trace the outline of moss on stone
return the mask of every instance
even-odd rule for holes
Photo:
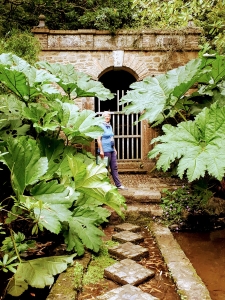
[[[88,267],[86,274],[84,274],[83,281],[83,285],[92,284],[98,283],[100,280],[104,278],[104,269],[109,266],[115,263],[117,261],[110,257],[110,256],[108,252],[108,248],[119,244],[120,243],[109,240],[103,244],[98,254],[93,254],[92,259]]]

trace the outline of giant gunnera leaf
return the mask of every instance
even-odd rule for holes
[[[123,110],[126,114],[135,113],[142,113],[140,119],[140,120],[147,119],[150,123],[159,122],[159,123],[163,121],[162,115],[168,110],[172,110],[173,108],[177,111],[176,105],[179,100],[192,86],[197,80],[201,73],[200,71],[204,65],[204,60],[198,59],[193,59],[185,65],[169,71],[165,74],[161,74],[154,77],[149,76],[143,79],[143,81],[134,83],[130,86],[133,90],[129,91],[126,95],[121,98],[120,103],[126,105]]]
[[[92,80],[90,76],[84,73],[76,71],[73,65],[69,64],[65,65],[57,63],[50,63],[42,61],[37,64],[47,70],[54,75],[60,79],[58,83],[65,92],[70,95],[70,94],[76,97],[91,97],[95,96],[102,100],[112,99],[114,96],[110,91],[103,86],[100,82]]]
[[[15,297],[20,296],[24,291],[28,289],[28,285],[37,288],[43,288],[46,286],[51,286],[54,282],[54,278],[53,276],[62,272],[67,269],[67,265],[73,263],[74,255],[68,256],[59,256],[39,258],[34,260],[22,261],[19,265],[16,272],[7,289],[7,293]]]
[[[0,55],[0,81],[8,88],[13,92],[22,100],[26,102],[45,92],[50,94],[59,92],[49,84],[52,82],[57,82],[58,80],[55,76],[44,70],[39,70],[34,67],[30,65],[25,61],[17,56],[11,53],[4,53]]]
[[[48,161],[46,157],[41,157],[40,151],[36,141],[28,137],[23,136],[15,139],[11,138],[8,141],[6,150],[9,152],[0,160],[8,166],[11,172],[11,178],[13,187],[16,194],[22,195],[26,187],[39,181],[41,176],[45,174],[48,168]]]
[[[125,198],[119,193],[117,189],[110,184],[107,176],[107,172],[106,168],[101,165],[97,165],[94,163],[92,163],[87,166],[79,159],[75,157],[68,157],[69,165],[75,182],[75,186],[76,190],[90,196],[100,202],[111,207],[123,218],[123,214],[120,207],[125,206]]]
[[[158,137],[153,140],[152,143],[159,142],[149,154],[149,158],[153,158],[159,156],[157,163],[157,169],[162,168],[165,172],[170,167],[171,163],[178,159],[179,160],[177,172],[180,178],[184,177],[185,171],[189,182],[204,176],[206,172],[219,180],[223,178],[225,170],[225,141],[224,137],[225,131],[225,107],[221,107],[215,102],[210,109],[206,108],[196,117],[194,121],[180,122],[176,128],[168,124],[163,126],[164,135]]]

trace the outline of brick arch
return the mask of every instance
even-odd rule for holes
[[[146,58],[144,54],[145,53],[139,53],[138,56],[136,52],[132,53],[129,53],[129,55],[125,54],[124,61],[124,67],[131,70],[137,74],[137,81],[139,81],[143,79],[145,77],[149,75],[151,75],[150,69],[150,65],[146,63]]]
[[[120,69],[129,73],[138,81],[139,80],[139,76],[138,75],[134,70],[129,68],[130,67],[122,66]],[[98,79],[103,75],[106,73],[115,69],[112,65],[111,67],[109,67],[105,69],[98,75]]]

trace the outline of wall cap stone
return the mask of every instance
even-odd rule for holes
[[[198,35],[202,33],[203,31],[204,30],[199,27],[185,27],[178,30],[156,29],[131,30],[119,30],[114,34],[107,30],[84,29],[72,30],[51,30],[47,28],[45,28],[33,27],[32,32],[35,33],[45,33],[47,32],[51,34],[69,35],[82,34],[106,35],[112,35],[110,36],[114,37],[118,35],[132,35],[151,34],[174,35],[178,35],[183,34],[187,35],[190,34],[194,34]]]
[[[186,51],[199,50],[199,40],[202,30],[197,27],[190,27],[180,30],[161,30],[157,29],[145,30],[120,30],[113,36],[109,31],[103,30],[86,29],[72,30],[51,30],[44,28],[40,28],[34,27],[32,31],[36,37],[40,39],[42,50],[59,51],[106,51],[124,50],[133,51],[166,51],[170,50],[177,51]]]

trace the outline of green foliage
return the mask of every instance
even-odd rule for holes
[[[167,225],[176,224],[178,227],[184,223],[187,215],[193,213],[198,212],[204,210],[205,206],[213,193],[206,189],[202,189],[197,186],[193,186],[193,188],[189,186],[183,186],[172,191],[165,189],[163,191],[164,196],[162,198],[161,202],[161,206],[163,210],[163,214],[162,218]]]
[[[134,83],[130,87],[133,89],[120,99],[121,104],[128,104],[123,111],[128,114],[130,113],[143,112],[139,120],[147,119],[151,123],[157,125],[164,121],[166,118],[173,117],[177,114],[185,111],[188,104],[187,98],[183,99],[185,94],[199,78],[201,74],[201,70],[206,63],[204,59],[197,59],[189,61],[186,65],[170,71],[165,74],[163,74],[153,77],[146,77],[143,81]]]
[[[131,26],[134,16],[131,8],[132,4],[132,0],[125,0],[122,2],[119,0],[109,1],[111,0],[94,0],[82,1],[84,0],[69,1],[63,0],[59,1],[55,0],[51,1],[28,0],[25,2],[18,4],[10,0],[8,0],[6,5],[0,5],[0,11],[2,15],[2,19],[0,23],[0,31],[4,34],[11,30],[13,28],[18,28],[24,30],[38,25],[38,16],[43,13],[46,17],[46,25],[51,29],[63,29],[65,30],[70,29],[72,30],[86,28],[105,30],[109,30],[114,33],[116,29]]]
[[[68,65],[64,66],[40,63],[42,70],[32,66],[22,59],[12,54],[1,54],[0,59],[0,79],[10,92],[0,95],[0,134],[1,140],[0,149],[1,153],[0,160],[9,169],[13,195],[8,195],[11,200],[1,211],[8,212],[3,228],[10,227],[11,236],[5,238],[1,249],[4,254],[16,255],[19,265],[13,280],[8,288],[9,293],[18,297],[29,285],[40,288],[52,284],[54,275],[66,270],[67,258],[45,258],[23,261],[19,254],[29,251],[35,252],[34,242],[47,233],[53,235],[56,239],[67,245],[67,251],[83,255],[85,247],[97,253],[101,246],[103,232],[98,228],[101,223],[106,222],[110,212],[101,205],[110,206],[122,217],[121,206],[125,206],[125,199],[109,181],[106,168],[96,165],[94,157],[85,151],[78,152],[74,144],[79,143],[85,145],[101,134],[102,130],[99,126],[102,122],[102,118],[95,116],[94,112],[86,110],[80,111],[74,100],[78,95],[98,96],[103,99],[111,98],[111,93],[100,84],[93,81],[85,74],[74,71],[72,66]],[[2,270],[11,270],[7,265],[12,266],[12,261],[6,257],[2,262]],[[64,91],[64,97],[60,93],[61,87]],[[32,241],[26,237],[33,235]],[[44,65],[49,70],[44,70]]]
[[[28,289],[28,285],[38,288],[44,288],[47,284],[47,286],[51,286],[54,282],[54,278],[53,276],[58,274],[66,270],[68,264],[73,264],[73,259],[75,255],[71,255],[69,256],[61,256],[47,257],[26,261],[21,262],[18,267],[16,273],[13,278],[10,282],[8,288],[8,293],[13,296],[16,297],[20,296],[24,291]]]
[[[198,115],[194,121],[180,122],[176,128],[170,125],[164,125],[162,128],[165,134],[153,140],[152,142],[159,142],[162,144],[157,144],[151,152],[150,150],[149,157],[152,158],[160,154],[160,158],[157,162],[157,168],[162,168],[164,172],[169,168],[170,164],[177,159],[179,159],[177,170],[178,175],[181,179],[187,170],[187,177],[189,181],[193,181],[202,177],[208,172],[212,176],[220,180],[223,178],[225,169],[224,139],[225,121],[225,107],[220,107],[217,102],[211,106],[211,109],[206,108]]]
[[[73,65],[68,64],[64,65],[57,63],[51,64],[47,62],[39,62],[37,65],[47,70],[57,78],[58,78],[58,83],[61,88],[70,96],[75,97],[89,97],[93,96],[93,95],[97,97],[101,100],[113,99],[114,95],[107,89],[98,81],[91,80],[91,77],[84,73],[76,71]]]
[[[80,289],[82,286],[83,270],[83,265],[78,262],[77,261],[74,265],[74,286],[76,290]]]
[[[28,0],[20,2],[16,2],[12,0],[0,4],[1,21],[0,19],[0,36],[9,35],[14,29],[22,31],[30,30],[39,24],[38,16],[43,13],[46,18],[46,26],[50,29],[55,30],[59,29],[64,30],[88,29],[107,30],[115,34],[118,29],[150,29],[155,28],[159,29],[182,30],[189,28],[189,22],[194,22],[194,25],[203,28],[202,41],[211,43],[211,47],[216,48],[220,53],[224,53],[224,0],[196,0],[192,1],[176,0],[165,1],[151,0],[112,0],[90,0],[86,1],[80,0],[73,1],[63,0],[59,1],[55,0],[42,1],[38,0]],[[18,44],[17,48],[23,50],[25,43]],[[23,51],[14,54],[20,55],[26,59],[29,58],[23,56]],[[28,51],[32,54],[32,48]]]
[[[138,12],[139,17],[136,26],[147,28],[160,28],[165,29],[165,28],[177,30],[184,29],[184,30],[189,27],[189,22],[192,22],[196,26],[203,28],[203,40],[211,42],[211,46],[216,48],[220,53],[224,53],[224,38],[223,40],[224,32],[224,10],[225,0],[204,0],[206,1],[198,0],[191,1],[175,0],[168,1],[146,0],[133,0],[133,10]]]
[[[17,262],[12,262],[16,260],[17,260],[17,256],[10,257],[8,256],[10,255],[6,254],[4,255],[2,260],[0,260],[0,270],[5,271],[3,272],[7,272],[9,271],[15,273],[16,273],[16,271],[15,267],[16,267],[20,264]]]
[[[84,275],[83,279],[83,283],[84,285],[97,283],[104,278],[104,269],[113,264],[116,262],[113,258],[111,258],[108,252],[108,248],[119,244],[116,242],[112,242],[111,240],[106,242],[102,245],[98,254],[93,254],[91,263],[89,264],[87,272]]]
[[[172,70],[164,74],[153,77],[147,77],[141,82],[135,83],[130,86],[134,89],[128,92],[121,100],[122,104],[129,103],[123,110],[126,113],[143,113],[138,121],[146,119],[154,126],[164,123],[178,123],[177,127],[167,124],[162,127],[163,135],[152,140],[152,144],[157,143],[153,150],[150,151],[149,158],[157,158],[157,168],[166,171],[170,168],[171,163],[177,164],[177,174],[181,179],[185,174],[189,181],[193,181],[208,174],[219,180],[223,178],[225,169],[224,144],[224,125],[225,83],[225,57],[216,54],[205,57],[201,54],[202,57],[189,62],[184,66]],[[192,93],[188,93],[190,88],[196,85],[196,89]]]
[[[0,39],[0,54],[7,52],[10,52],[20,57],[25,60],[31,64],[33,64],[38,60],[38,56],[40,52],[41,48],[40,43],[38,39],[34,37],[30,31],[21,31],[14,29],[9,33],[4,37],[5,38]]]
[[[2,244],[1,251],[8,253],[10,253],[11,257],[13,255],[15,255],[15,251],[14,244],[16,247],[16,249],[19,253],[24,252],[27,250],[35,247],[35,243],[33,240],[29,240],[25,241],[25,236],[23,233],[19,232],[17,233],[13,233],[13,237],[7,237],[3,240]]]

